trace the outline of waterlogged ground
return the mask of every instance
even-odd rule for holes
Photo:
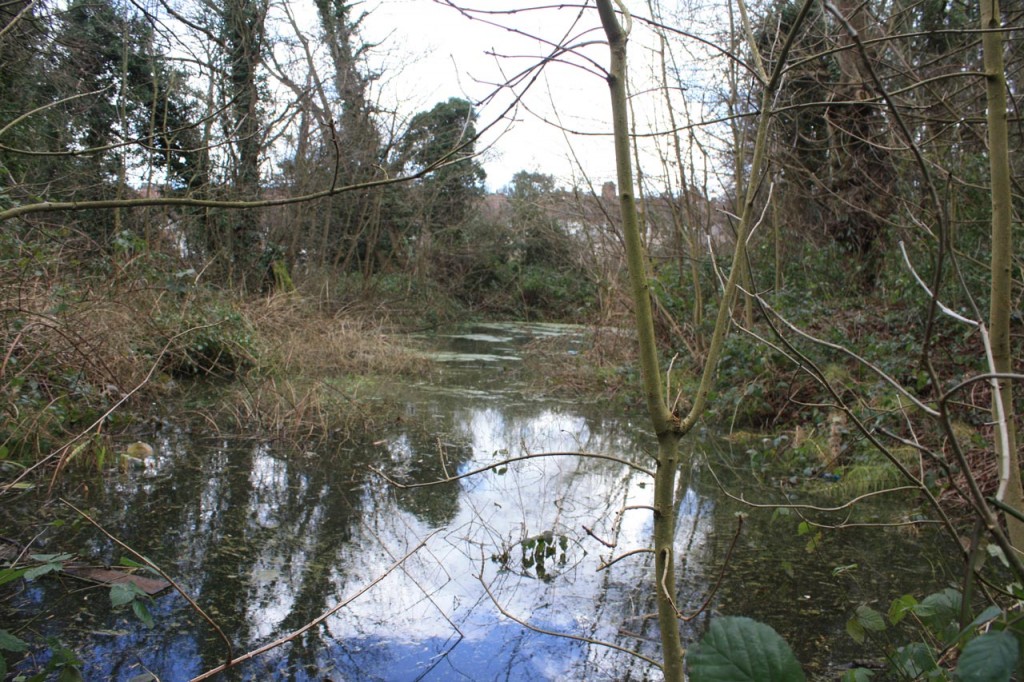
[[[596,639],[655,658],[650,554],[639,553],[600,570],[611,559],[645,547],[650,529],[650,455],[654,448],[643,414],[611,405],[531,397],[519,352],[526,341],[541,335],[561,335],[567,355],[588,341],[581,329],[517,324],[481,327],[419,340],[440,368],[428,383],[390,388],[388,398],[403,400],[408,416],[356,446],[321,444],[299,451],[270,442],[219,438],[170,426],[152,436],[156,450],[141,469],[69,483],[65,495],[123,541],[160,565],[220,626],[235,656],[274,641],[343,603],[342,607],[290,643],[254,658],[217,679],[278,680],[656,680],[655,667],[618,649],[589,643]],[[713,614],[748,615],[770,623],[789,640],[813,677],[832,678],[844,664],[879,656],[854,644],[843,630],[856,604],[870,603],[880,610],[905,591],[922,597],[944,580],[943,547],[931,534],[868,528],[800,535],[797,518],[751,509],[722,493],[709,465],[732,494],[764,499],[770,492],[751,490],[749,472],[724,467],[719,442],[698,434],[679,512],[680,608],[687,615],[699,611],[718,582],[705,611],[684,624],[688,643],[697,640]],[[173,590],[148,601],[155,625],[147,629],[127,606],[112,610],[108,590],[52,574],[0,587],[0,625],[35,645],[19,669],[32,670],[48,657],[47,637],[80,655],[85,680],[130,680],[149,672],[164,682],[187,680],[220,665],[229,654],[222,638]],[[127,553],[58,501],[25,496],[0,501],[5,536],[32,541],[27,517],[58,520],[33,541],[36,553],[72,552],[91,562],[114,564]],[[506,458],[556,452],[565,454],[525,459],[450,483],[402,490],[387,482],[426,483],[484,468]],[[860,510],[860,521],[896,520],[890,506]],[[573,456],[577,451],[606,455],[610,460]],[[738,537],[738,511],[748,512]]]

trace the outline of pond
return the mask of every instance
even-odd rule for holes
[[[385,399],[402,401],[407,416],[354,445],[319,444],[298,450],[271,442],[220,437],[173,425],[153,434],[155,452],[140,469],[67,483],[66,497],[120,540],[155,562],[218,623],[235,656],[272,642],[339,606],[336,611],[283,646],[269,650],[216,678],[253,680],[657,680],[657,670],[629,650],[657,659],[650,554],[611,560],[647,546],[651,527],[649,504],[654,485],[641,469],[650,467],[655,445],[642,410],[604,403],[536,397],[519,354],[524,343],[539,336],[558,335],[570,354],[587,342],[586,330],[553,325],[483,325],[419,340],[441,369],[430,381],[387,389]],[[721,491],[755,498],[748,473],[722,465],[724,442],[696,433],[678,514],[679,608],[690,615],[683,632],[692,645],[714,614],[748,615],[769,623],[788,639],[813,677],[834,678],[836,668],[878,653],[858,647],[843,631],[855,605],[872,602],[880,610],[905,591],[922,596],[944,581],[943,547],[931,534],[861,527],[810,537],[797,533],[797,519],[749,508]],[[127,607],[111,608],[110,590],[57,573],[0,587],[0,625],[38,646],[19,666],[28,671],[47,657],[47,637],[79,654],[86,680],[188,680],[221,665],[228,654],[223,638],[173,589],[147,601],[155,625],[149,628]],[[70,552],[89,562],[115,565],[126,552],[57,499],[25,496],[0,500],[5,536],[29,542],[37,553]],[[37,537],[26,536],[24,510],[31,505],[33,518],[57,519]],[[442,484],[400,490],[388,482],[429,483],[491,466],[485,472]],[[865,507],[856,513],[872,521],[889,519],[892,507]],[[739,511],[748,514],[738,536]]]

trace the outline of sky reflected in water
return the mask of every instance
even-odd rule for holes
[[[518,362],[517,344],[534,334],[567,334],[565,328],[502,326],[476,329],[432,341],[446,381],[395,389],[415,416],[346,449],[293,452],[267,442],[203,438],[173,429],[160,433],[156,454],[143,469],[76,486],[74,502],[90,510],[115,535],[162,566],[222,626],[237,655],[293,631],[345,599],[352,602],[294,641],[247,663],[217,679],[276,680],[655,680],[660,677],[647,663],[616,650],[538,633],[530,627],[609,642],[656,658],[649,553],[597,570],[613,557],[648,546],[652,484],[647,476],[623,463],[570,456],[534,458],[451,483],[405,490],[393,489],[373,468],[404,482],[428,482],[528,453],[585,451],[613,455],[649,468],[654,444],[642,423],[614,406],[531,398],[504,367]],[[793,643],[803,661],[818,656],[832,664],[857,653],[850,641],[823,649],[819,641],[838,642],[851,605],[863,595],[881,596],[934,577],[907,538],[852,533],[833,540],[827,556],[808,557],[802,540],[764,515],[754,515],[739,541],[726,579],[708,611],[750,615],[766,620],[790,638],[813,630],[817,637]],[[166,682],[188,679],[224,662],[225,645],[176,592],[164,593],[151,603],[157,627],[148,630],[126,610],[111,610],[107,590],[41,578],[2,602],[2,617],[32,623],[21,636],[38,641],[52,635],[81,655],[86,680],[127,680],[148,670]],[[703,603],[732,541],[738,504],[722,498],[698,465],[688,474],[679,509],[680,609],[689,613]],[[125,553],[61,506],[50,504],[43,513],[67,522],[41,536],[42,551],[71,551],[98,563],[115,563]],[[870,563],[870,553],[885,567],[851,583],[836,578],[833,569],[844,561]],[[706,615],[685,626],[688,640],[700,637]],[[742,479],[725,475],[728,486]]]

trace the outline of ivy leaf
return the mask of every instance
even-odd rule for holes
[[[803,671],[788,645],[771,626],[743,617],[722,617],[712,620],[710,628],[696,648],[688,656],[689,675],[692,682],[803,682],[805,678]]]
[[[964,648],[960,656],[957,668],[957,678],[963,682],[1009,682],[1016,670],[1019,653],[1017,638],[1007,631],[990,631],[970,641]]]

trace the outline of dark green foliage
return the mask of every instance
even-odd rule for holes
[[[802,682],[806,677],[787,643],[769,626],[744,617],[719,617],[711,620],[710,628],[697,647],[687,654],[687,666],[690,678],[694,682]]]
[[[219,19],[227,71],[226,81],[221,84],[231,105],[232,126],[234,131],[230,141],[234,153],[229,178],[233,198],[251,200],[257,198],[260,192],[260,161],[264,151],[264,112],[261,103],[267,99],[261,65],[267,45],[265,22],[269,4],[266,0],[227,0],[221,7]],[[229,236],[230,250],[225,253],[232,265],[230,273],[236,281],[244,282],[258,268],[254,257],[258,250],[259,231],[251,213],[235,211],[230,214]],[[255,273],[258,278],[263,273]]]
[[[250,198],[259,190],[260,156],[263,150],[262,130],[261,91],[262,80],[259,70],[266,45],[265,21],[269,5],[265,0],[229,0],[223,4],[220,17],[228,70],[227,94],[231,102],[236,133],[233,142],[237,154],[232,183],[241,194]],[[250,247],[248,230],[240,225],[245,219],[243,214],[236,230],[240,240],[239,246],[244,250]]]
[[[887,151],[891,131],[875,103],[864,103],[874,95],[870,82],[850,82],[849,63],[858,59],[847,52],[833,52],[837,40],[829,33],[844,31],[835,29],[824,10],[816,6],[800,30],[794,45],[795,65],[789,72],[772,128],[772,160],[781,170],[776,177],[775,200],[783,202],[790,229],[799,232],[803,239],[821,240],[822,232],[841,248],[845,258],[858,261],[860,277],[858,288],[872,292],[891,230],[897,203],[894,184],[900,177],[896,159]],[[795,19],[800,3],[781,0],[768,7],[756,38],[771,67],[772,53]]]
[[[155,357],[160,353],[160,366],[166,371],[177,376],[210,375],[223,378],[231,377],[252,365],[256,354],[253,332],[247,321],[237,310],[221,299],[198,292],[198,300],[189,301],[177,312],[160,316],[154,319],[156,327],[155,343],[146,350]]]
[[[963,649],[958,664],[958,677],[961,682],[1009,682],[1016,671],[1019,652],[1018,638],[1008,631],[991,631],[971,640]]]
[[[919,602],[911,595],[904,595],[892,601],[886,617],[863,605],[859,606],[847,625],[847,632],[860,643],[867,637],[884,650],[892,669],[900,679],[914,679],[1007,682],[1016,673],[1019,657],[1018,634],[1012,629],[1015,616],[992,604],[965,626],[959,621],[963,615],[962,594],[954,589],[948,588],[930,595]],[[850,673],[844,679],[855,680],[863,677]],[[955,661],[955,674],[948,669],[950,661]],[[950,655],[951,651],[959,651],[959,658]],[[906,641],[907,637],[921,641]]]
[[[5,124],[33,109],[40,109],[5,132],[4,144],[9,148],[0,151],[0,167],[8,173],[3,184],[8,200],[24,201],[108,198],[115,195],[127,174],[149,162],[165,173],[168,184],[182,189],[196,184],[198,136],[193,127],[194,110],[187,77],[156,52],[154,29],[144,17],[107,0],[96,2],[77,0],[57,14],[29,13],[0,44],[0,117]],[[76,216],[79,226],[102,243],[111,233],[115,221],[110,213],[86,213]]]
[[[511,210],[510,225],[513,242],[511,247],[518,252],[520,261],[525,265],[565,266],[570,255],[568,245],[569,237],[558,222],[552,211],[556,188],[554,178],[548,175],[520,171],[513,178],[511,186],[506,190]]]
[[[471,103],[463,99],[451,98],[413,117],[401,141],[399,159],[409,173],[426,172],[415,188],[422,206],[421,218],[424,224],[443,235],[446,243],[461,243],[467,236],[459,227],[468,218],[476,200],[483,196],[483,185],[486,175],[475,154],[477,115]]]
[[[256,354],[251,327],[224,293],[199,290],[194,283],[195,273],[147,249],[145,242],[127,231],[113,237],[109,251],[65,229],[45,232],[11,229],[0,234],[0,299],[8,302],[0,316],[0,341],[5,359],[0,377],[0,388],[7,397],[0,426],[0,473],[10,473],[13,463],[31,461],[40,455],[57,452],[84,429],[97,425],[106,433],[131,420],[129,407],[144,411],[144,406],[165,389],[168,378],[150,370],[161,369],[184,376],[204,372],[226,377],[245,368]],[[63,450],[67,455],[100,463],[106,445],[96,433]],[[100,422],[96,422],[136,388],[140,389],[132,402]]]
[[[6,630],[0,629],[0,676],[5,678],[9,667],[7,661],[8,658],[13,658],[13,654],[20,654],[26,651],[28,647],[27,643]]]
[[[458,252],[465,276],[454,290],[455,295],[472,307],[496,315],[513,316],[525,319],[580,319],[592,310],[596,288],[591,275],[585,268],[585,250],[581,242],[558,218],[558,209],[567,200],[565,193],[559,192],[551,176],[520,171],[499,198],[500,210],[477,216],[465,227],[473,240]]]
[[[5,123],[46,101],[43,80],[38,77],[48,69],[44,51],[47,40],[46,19],[38,7],[28,8],[29,1],[0,4],[0,26],[6,33],[0,44],[0,119]],[[0,208],[10,206],[12,199],[6,178],[23,178],[29,163],[28,157],[0,150],[0,185]],[[3,140],[5,146],[12,148],[30,148],[43,127],[40,121],[53,115],[40,114],[29,122],[18,125],[7,131]],[[27,9],[28,13],[12,26],[8,25],[18,14]]]
[[[55,638],[47,638],[46,642],[49,658],[42,671],[30,677],[19,676],[15,679],[31,682],[42,682],[46,680],[56,679],[60,682],[79,682],[83,679],[80,670],[83,663],[76,653],[63,646]],[[23,654],[29,650],[29,644],[25,641],[6,630],[0,629],[0,678],[5,679],[11,667],[10,661],[16,660],[16,655]]]

